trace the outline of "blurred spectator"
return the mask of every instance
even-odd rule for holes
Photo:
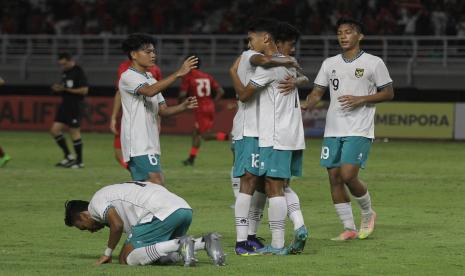
[[[194,0],[173,1],[169,0],[17,0],[13,1],[0,1],[0,32],[11,34],[123,34],[131,32],[145,32],[159,34],[188,34],[209,33],[233,34],[242,33],[252,18],[261,17],[270,17],[286,21],[297,26],[303,34],[317,35],[334,33],[335,22],[341,17],[354,17],[364,23],[368,34],[383,35],[397,35],[402,34],[415,35],[463,35],[463,14],[465,14],[465,1],[457,0],[285,0],[238,0],[234,1]]]

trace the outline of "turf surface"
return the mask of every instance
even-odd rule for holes
[[[0,132],[0,144],[13,158],[4,168],[0,168],[0,275],[63,275],[67,274],[78,275],[177,275],[181,274],[274,275],[464,275],[465,218],[463,214],[465,189],[465,144],[448,142],[394,141],[387,143],[375,143],[370,154],[367,169],[361,173],[361,178],[368,183],[375,209],[378,214],[377,228],[372,236],[365,241],[335,242],[328,240],[339,233],[341,227],[331,203],[326,172],[319,166],[320,140],[308,140],[304,158],[304,177],[292,181],[292,187],[299,194],[306,224],[311,232],[311,237],[303,254],[295,256],[279,256],[240,257],[233,254],[235,233],[233,211],[229,206],[234,202],[229,177],[231,154],[227,143],[221,142],[204,143],[194,167],[184,167],[180,162],[187,157],[191,145],[188,137],[162,136],[162,163],[168,188],[187,200],[194,209],[194,220],[189,232],[196,236],[212,230],[223,233],[225,250],[228,254],[226,267],[213,267],[205,253],[199,253],[200,263],[194,269],[179,266],[161,267],[130,267],[112,264],[95,267],[94,263],[106,247],[108,229],[92,234],[64,226],[64,201],[68,199],[88,199],[102,186],[129,180],[129,174],[117,164],[113,157],[112,138],[109,134],[83,134],[85,169],[77,170],[55,168],[54,164],[61,159],[61,155],[52,138],[45,133],[21,132]],[[259,235],[270,241],[270,235],[264,216]],[[286,237],[287,244],[292,238],[292,228],[288,222]],[[354,214],[359,225],[359,209],[354,201]]]

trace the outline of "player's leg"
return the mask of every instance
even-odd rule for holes
[[[76,156],[75,163],[72,165],[68,167],[72,168],[76,168],[76,169],[85,167],[84,166],[83,161],[83,144],[81,136],[80,127],[79,127],[75,125],[77,127],[70,127],[69,130],[70,135],[73,142],[73,145]]]
[[[147,155],[143,155],[139,156],[131,157],[128,163],[128,166],[131,173],[132,180],[139,181],[148,181],[154,183],[164,185],[164,178],[161,167],[160,159],[160,155],[156,154],[149,154]]]
[[[124,158],[122,153],[121,144],[121,138],[119,133],[121,132],[121,124],[117,124],[117,134],[115,134],[114,139],[113,145],[115,156],[115,158],[120,165],[129,170],[128,168],[128,164],[124,161]]]
[[[372,208],[370,193],[368,192],[367,185],[360,180],[358,176],[359,174],[360,168],[364,168],[367,160],[370,148],[371,148],[372,140],[364,137],[346,137],[343,147],[343,154],[341,158],[341,177],[358,203],[361,209],[361,216],[362,220],[359,232],[359,239],[366,239],[374,230],[376,215]]]
[[[255,255],[255,250],[247,241],[249,221],[248,217],[252,196],[255,190],[258,177],[258,138],[254,137],[244,137],[244,138],[235,142],[235,155],[233,177],[240,177],[240,189],[235,204],[236,243],[235,250],[237,255]]]
[[[193,131],[192,136],[192,143],[188,159],[184,160],[183,163],[185,166],[192,165],[190,166],[194,165],[195,158],[196,158],[201,145],[201,137],[199,132],[198,123],[196,123],[196,125]]]
[[[239,192],[240,186],[240,178],[238,177],[234,177],[234,169],[235,151],[235,142],[233,139],[231,142],[231,150],[233,157],[233,165],[231,169],[230,176],[233,193],[233,194],[236,199]],[[234,205],[231,207],[234,208]]]
[[[278,255],[287,254],[287,251],[284,246],[285,223],[287,212],[287,207],[286,200],[284,196],[284,186],[285,180],[291,177],[291,151],[281,151],[275,150],[271,147],[266,147],[264,148],[260,148],[260,167],[259,174],[265,176],[265,191],[268,198],[269,205],[268,210],[269,227],[272,235],[271,245],[266,246],[256,251],[262,254],[273,254]]]
[[[355,239],[357,235],[356,229],[353,217],[352,208],[349,195],[346,190],[345,185],[340,172],[340,167],[342,148],[343,141],[341,137],[325,137],[323,141],[320,160],[321,166],[326,167],[328,174],[332,199],[336,212],[342,223],[345,230],[337,237],[333,238],[333,240],[344,240]]]
[[[66,140],[63,134],[63,129],[65,128],[65,124],[64,123],[59,121],[54,121],[50,129],[50,132],[55,141],[59,147],[62,151],[64,156],[64,159],[56,164],[56,166],[65,167],[69,164],[74,160],[73,156],[71,154],[66,142]],[[61,118],[63,114],[57,114],[57,118]]]
[[[154,217],[150,223],[146,223],[134,226],[131,234],[128,238],[122,252],[120,259],[126,260],[126,263],[130,265],[145,265],[155,263],[170,253],[177,252],[184,246],[188,245],[190,248],[183,248],[183,250],[190,250],[188,258],[193,258],[193,247],[194,243],[192,238],[178,239],[179,235],[185,236],[192,220],[192,210],[188,209],[179,209],[162,221]],[[180,253],[186,255],[186,251]],[[189,239],[189,244],[185,243]],[[189,259],[189,263],[194,260]]]
[[[255,192],[254,192],[252,197],[251,202],[249,213],[249,220],[248,235],[247,239],[250,245],[252,245],[255,249],[259,249],[264,247],[263,240],[256,235],[262,219],[263,217],[263,211],[265,207],[266,201],[266,195],[265,188],[264,177],[260,177],[257,183]]]
[[[11,160],[11,158],[8,154],[7,155],[4,151],[2,147],[0,147],[0,167],[1,167],[5,166],[7,162]]]
[[[308,231],[305,225],[303,216],[300,205],[300,201],[298,195],[293,191],[289,185],[290,183],[290,179],[286,179],[284,193],[286,198],[288,215],[293,224],[294,228],[294,238],[292,243],[290,247],[290,253],[295,254],[301,253],[304,249],[308,235]],[[302,163],[303,153],[302,149],[297,151],[292,151],[291,164],[291,176],[299,177],[302,176]]]
[[[212,110],[208,112],[203,112],[199,121],[199,128],[201,132],[202,138],[207,141],[211,140],[224,141],[228,141],[229,139],[229,134],[225,132],[218,131],[218,132],[212,130],[214,123],[214,110]]]

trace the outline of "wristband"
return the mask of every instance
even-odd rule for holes
[[[108,257],[111,257],[113,249],[112,249],[108,247],[107,247],[105,251],[104,250],[104,255]]]

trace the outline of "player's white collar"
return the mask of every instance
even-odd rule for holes
[[[345,63],[350,63],[359,58],[364,52],[365,51],[361,50],[360,51],[354,58],[350,59],[348,59],[344,58],[343,54],[341,54],[341,56]]]
[[[148,78],[148,77],[146,73],[147,72],[141,72],[136,69],[135,68],[131,66],[130,68],[129,66],[129,69],[144,76],[144,77]]]

